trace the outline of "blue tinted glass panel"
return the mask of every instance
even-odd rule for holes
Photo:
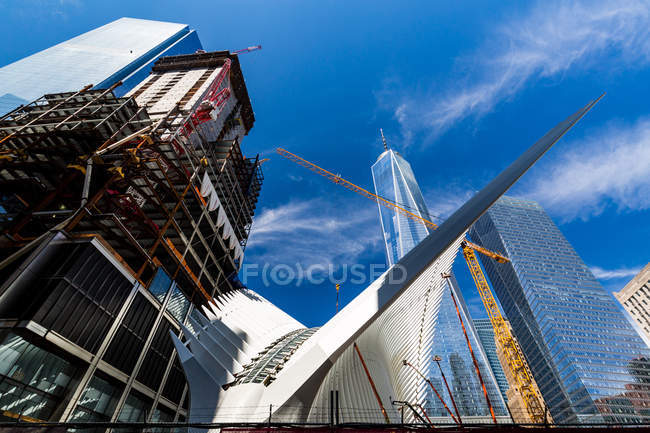
[[[650,418],[650,352],[616,304],[614,299],[600,284],[541,206],[533,201],[503,197],[475,223],[470,232],[472,240],[492,250],[503,252],[512,260],[505,264],[498,264],[479,255],[508,319],[528,361],[536,381],[555,422],[648,422]]]
[[[184,294],[178,287],[179,286],[175,285],[173,287],[171,296],[167,305],[167,309],[178,322],[183,323],[188,311],[190,306],[190,302]]]
[[[171,285],[171,281],[170,277],[166,274],[162,268],[158,268],[158,269],[153,279],[148,288],[149,291],[157,298],[159,302],[163,302],[168,290]]]
[[[172,46],[190,33],[189,26],[182,24],[127,18],[122,18],[0,68],[0,97],[4,97],[2,103],[3,113],[12,109],[11,105],[18,100],[32,101],[46,94],[79,90],[89,84],[105,88],[116,82],[127,78],[141,67],[150,63]],[[195,52],[197,40],[195,35],[179,47]],[[127,87],[123,85],[119,92],[126,93]]]

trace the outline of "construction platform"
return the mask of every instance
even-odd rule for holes
[[[76,92],[46,95],[31,103],[0,117],[0,260],[5,260],[4,274],[16,268],[7,265],[6,259],[16,263],[50,231],[63,231],[72,239],[97,237],[135,277],[146,285],[160,265],[176,280],[195,304],[207,303],[214,296],[238,287],[237,276],[263,180],[258,156],[245,158],[237,140],[252,127],[254,119],[236,56],[218,52],[173,57],[159,60],[149,77],[128,96],[119,98],[110,90],[90,90],[90,86]],[[234,105],[220,116],[201,111],[208,95],[218,92],[220,103]],[[145,98],[146,87],[155,92],[155,101],[170,106],[164,113],[155,112],[151,97]],[[180,79],[187,81],[200,70],[200,76],[178,94],[173,93]],[[170,81],[162,87],[151,84]]]

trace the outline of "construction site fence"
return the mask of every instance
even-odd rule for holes
[[[11,419],[0,420],[0,432],[53,433],[72,431],[86,433],[114,432],[119,433],[139,432],[162,433],[191,433],[204,431],[231,433],[295,433],[303,431],[313,433],[352,433],[363,431],[405,433],[432,429],[450,431],[526,431],[553,428],[553,432],[585,430],[585,428],[610,431],[614,428],[644,428],[650,432],[650,417],[628,413],[626,418],[613,418],[614,414],[602,414],[581,423],[553,423],[549,416],[546,423],[532,424],[522,420],[523,413],[496,414],[496,425],[489,413],[471,416],[461,414],[460,424],[450,417],[436,413],[437,408],[396,401],[384,408],[392,424],[387,424],[383,412],[379,409],[328,406],[311,408],[307,422],[294,421],[305,408],[297,406],[283,406],[279,411],[272,406],[221,406],[216,415],[214,407],[208,408],[192,407],[191,412],[191,421],[154,420],[156,415],[143,410],[129,409],[120,411],[120,417],[128,421],[87,421],[63,422],[43,421],[32,418],[26,413]]]
[[[380,433],[413,433],[425,431],[468,432],[476,433],[501,431],[515,433],[535,432],[547,431],[557,433],[584,433],[585,429],[594,433],[606,432],[610,433],[616,429],[626,428],[632,431],[650,431],[650,424],[572,424],[551,426],[535,425],[500,424],[476,424],[459,426],[455,424],[448,425],[407,424],[350,424],[328,425],[305,423],[301,424],[261,423],[125,423],[121,422],[67,423],[0,423],[0,432],[33,433],[60,433],[69,432],[92,433],[108,432],[123,433],[186,433],[211,432],[234,433],[359,433],[365,432]]]
[[[301,406],[283,405],[281,409],[272,405],[260,406],[256,405],[246,406],[220,406],[217,412],[214,407],[203,407],[193,403],[190,412],[192,421],[199,422],[224,424],[257,421],[262,421],[286,425],[295,423],[297,419],[317,425],[344,424],[365,424],[378,425],[384,423],[386,418],[380,408],[363,408],[347,406],[314,406],[309,409],[309,416],[304,412],[305,408]],[[430,424],[438,426],[455,425],[456,421],[440,406],[422,406],[415,404],[406,405],[402,402],[395,401],[393,404],[385,403],[384,408],[391,422],[398,424]],[[462,424],[470,425],[493,424],[490,412],[486,409],[470,409],[459,406]],[[511,408],[510,413],[504,409],[495,409],[496,424],[530,424],[526,409]],[[137,421],[152,420],[147,414],[140,411],[131,412],[123,410],[120,414],[121,419]],[[650,416],[631,419],[605,419],[605,422],[650,422]],[[548,415],[546,422],[539,425],[553,425],[552,417]],[[584,421],[603,422],[603,418]],[[449,404],[449,408],[456,415],[453,406]]]

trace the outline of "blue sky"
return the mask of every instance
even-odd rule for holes
[[[247,252],[248,264],[329,265],[339,271],[343,265],[385,263],[376,205],[273,154],[274,147],[282,146],[360,185],[371,188],[370,166],[382,150],[378,130],[383,127],[390,144],[410,160],[431,211],[445,217],[556,123],[605,90],[608,95],[528,173],[510,193],[539,200],[607,290],[619,290],[650,258],[650,69],[650,5],[647,1],[533,2],[444,2],[330,1],[146,2],[62,0],[0,1],[0,13],[4,18],[1,29],[0,64],[5,64],[123,16],[179,22],[195,28],[206,50],[235,49],[262,43],[263,50],[240,57],[257,120],[243,147],[247,155],[259,153],[271,160],[264,165],[265,182]],[[334,313],[334,288],[329,283],[265,287],[261,278],[250,278],[247,284],[309,326],[320,325]],[[475,317],[485,315],[461,259],[455,269]],[[345,304],[362,289],[363,285],[342,283],[341,299]]]

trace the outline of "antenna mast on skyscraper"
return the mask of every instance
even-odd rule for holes
[[[380,132],[384,148],[386,149],[384,150],[388,150],[388,148],[386,140],[384,136],[383,130],[384,129],[380,128]]]

